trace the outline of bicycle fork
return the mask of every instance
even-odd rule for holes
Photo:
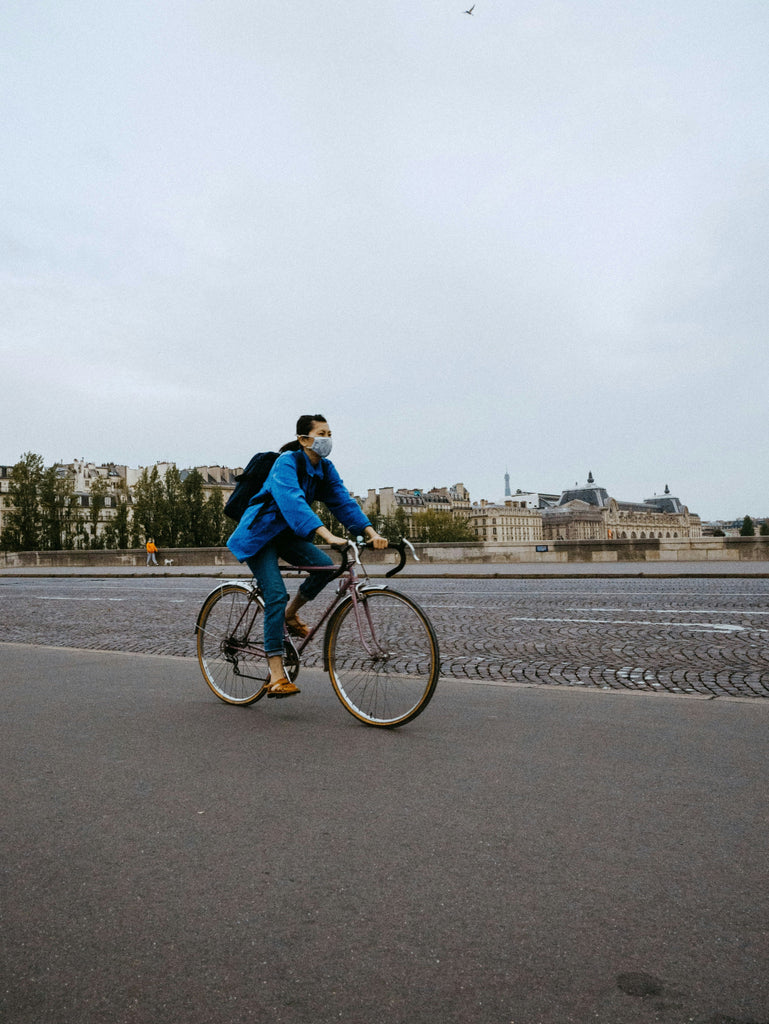
[[[356,586],[351,594],[356,622],[361,643],[368,656],[375,662],[385,660],[389,657],[389,653],[378,640],[374,624],[365,594],[359,594]],[[385,586],[375,587],[370,586],[366,589],[386,590]],[[365,614],[365,623],[362,615]]]

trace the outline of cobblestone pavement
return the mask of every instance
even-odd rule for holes
[[[444,675],[471,680],[744,697],[769,697],[769,579],[601,579],[403,579],[394,586],[416,599],[431,616],[440,642]],[[11,642],[194,657],[194,618],[204,597],[216,583],[209,579],[155,577],[126,579],[0,578],[0,640]],[[319,664],[318,650],[305,656],[305,664]]]

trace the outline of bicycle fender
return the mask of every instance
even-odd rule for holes
[[[259,593],[258,587],[254,581],[245,579],[236,579],[223,581],[207,594],[202,604],[197,616],[194,630],[194,635],[198,634],[203,611],[211,597],[216,593],[226,587],[235,585],[249,590],[258,597]]]

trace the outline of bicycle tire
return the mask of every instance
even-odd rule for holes
[[[201,608],[196,625],[197,653],[200,667],[207,684],[218,698],[228,704],[246,706],[260,699],[266,691],[269,674],[266,658],[262,652],[258,654],[251,649],[250,643],[260,643],[261,620],[263,609],[262,600],[248,584],[228,583],[220,586],[207,597]]]
[[[367,726],[394,728],[405,724],[419,715],[430,701],[440,674],[440,662],[438,641],[427,615],[413,600],[396,591],[372,589],[361,591],[358,612],[349,597],[337,610],[328,625],[324,643],[324,660],[337,696],[348,712]]]

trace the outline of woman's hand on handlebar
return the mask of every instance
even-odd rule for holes
[[[341,549],[348,547],[349,541],[347,538],[340,537],[334,534],[324,526],[318,528],[316,532],[323,542],[329,545]]]
[[[329,545],[339,548],[346,548],[349,543],[348,539],[334,535],[326,526],[320,526],[316,532],[323,542]],[[366,542],[376,549],[382,549],[387,548],[389,543],[387,539],[378,534],[372,527],[367,527],[364,532]]]
[[[390,541],[378,534],[376,530],[372,527],[367,527],[364,532],[364,536],[367,543],[371,544],[374,549],[383,549],[388,547]]]

